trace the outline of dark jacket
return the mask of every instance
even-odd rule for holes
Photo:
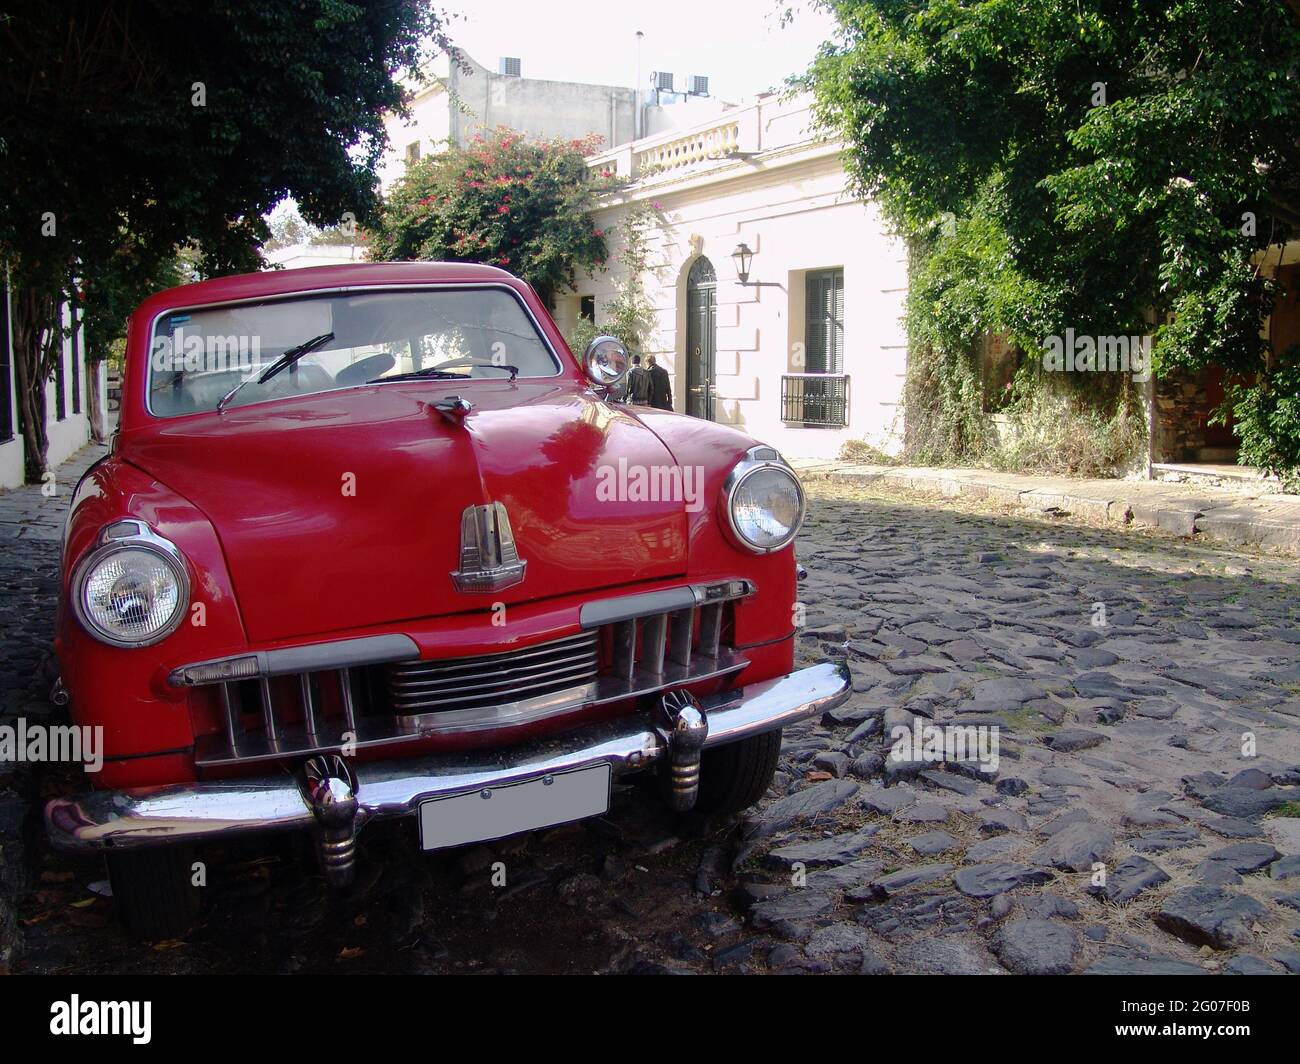
[[[649,405],[652,392],[652,380],[647,370],[638,365],[631,368],[626,379],[625,401],[637,405]]]
[[[651,382],[650,395],[650,406],[666,410],[673,410],[671,386],[669,374],[663,367],[656,365],[649,368],[649,373]]]

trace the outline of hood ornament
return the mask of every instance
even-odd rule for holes
[[[450,574],[456,589],[462,592],[491,592],[513,586],[523,581],[527,562],[519,558],[506,508],[500,501],[483,505],[471,505],[464,510],[461,519],[460,568]]]

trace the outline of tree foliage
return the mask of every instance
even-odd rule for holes
[[[192,0],[109,0],[96,4],[15,0],[0,19],[0,184],[7,198],[0,220],[0,254],[10,263],[15,289],[15,345],[30,475],[44,467],[44,389],[58,344],[57,305],[74,272],[94,287],[102,270],[112,270],[124,250],[149,273],[183,245],[198,245],[205,274],[256,267],[258,246],[268,235],[262,216],[287,195],[297,200],[309,222],[327,226],[349,213],[364,223],[377,205],[376,163],[385,144],[382,113],[403,106],[397,75],[422,68],[435,50],[447,48],[442,16],[423,0],[229,0],[216,4]]]
[[[450,148],[412,164],[388,195],[369,247],[373,260],[468,261],[500,266],[526,279],[548,303],[559,287],[572,285],[577,268],[590,269],[604,264],[607,253],[605,234],[592,222],[592,212],[606,183],[589,175],[585,158],[595,147],[598,139],[537,141],[502,127],[489,134],[476,136],[466,148]]]
[[[596,335],[610,335],[622,341],[632,355],[642,354],[654,328],[656,320],[655,309],[645,290],[645,277],[657,269],[652,261],[647,238],[650,231],[663,223],[659,203],[639,202],[627,206],[617,228],[617,262],[620,268],[614,283],[612,296],[603,306],[599,325],[584,318],[579,319],[567,338],[573,351],[579,354]]]
[[[1081,335],[1127,335],[1154,331],[1156,372],[1220,363],[1240,380],[1258,375],[1235,392],[1238,403],[1278,371],[1259,333],[1275,291],[1258,257],[1291,236],[1290,221],[1300,218],[1300,22],[1281,0],[828,0],[842,32],[821,50],[808,75],[821,118],[848,141],[847,166],[860,194],[877,197],[888,216],[917,249],[919,262],[908,315],[914,338],[953,362],[984,332],[1002,332],[1027,352],[1041,351],[1044,338],[1072,327]],[[1292,465],[1300,461],[1300,435],[1290,441]]]

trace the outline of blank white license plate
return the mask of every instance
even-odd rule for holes
[[[546,776],[518,783],[424,801],[419,806],[420,844],[425,851],[490,840],[603,814],[609,809],[612,769],[606,764]]]

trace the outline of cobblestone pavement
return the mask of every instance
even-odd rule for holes
[[[88,447],[59,469],[53,482],[44,490],[34,486],[0,494],[0,726],[11,725],[16,717],[45,718],[53,709],[46,698],[57,675],[52,648],[54,608],[59,586],[58,569],[60,543],[67,503],[83,470],[104,453],[106,448]],[[15,902],[29,888],[29,862],[25,861],[23,841],[31,826],[27,813],[35,784],[25,765],[0,761],[0,972],[12,964],[18,937]]]
[[[644,785],[618,789],[610,816],[546,833],[438,855],[419,854],[412,824],[375,824],[361,836],[361,881],[346,895],[330,895],[288,837],[210,851],[204,923],[182,943],[130,942],[113,922],[98,862],[52,855],[29,833],[22,884],[8,883],[24,947],[16,971],[455,971],[1300,972],[1300,564],[1189,546],[1171,538],[1061,525],[847,486],[815,485],[799,556],[810,568],[800,660],[847,659],[856,694],[842,709],[788,730],[776,786],[761,806],[738,821],[671,817]],[[31,530],[6,546],[1,604],[10,674],[4,706],[44,714],[45,652],[55,589],[53,547]],[[997,772],[969,764],[893,760],[894,728],[923,736],[929,725],[997,728]],[[68,772],[42,775],[45,792],[77,785]]]

